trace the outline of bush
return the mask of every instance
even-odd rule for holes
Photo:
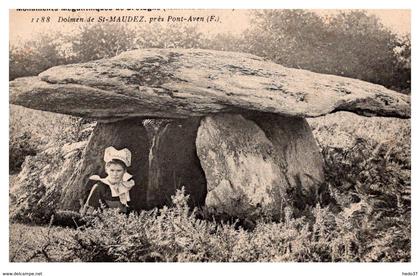
[[[322,262],[339,261],[347,262],[410,261],[411,234],[410,121],[391,118],[368,118],[342,112],[315,119],[310,122],[320,145],[325,162],[327,194],[332,200],[329,205],[319,201],[316,206],[297,212],[290,206],[286,208],[280,221],[273,221],[266,217],[247,227],[243,221],[222,220],[213,218],[206,210],[188,209],[188,196],[181,190],[172,199],[172,206],[126,215],[119,214],[112,210],[104,210],[85,220],[87,224],[74,230],[66,229],[66,237],[62,236],[63,228],[50,227],[50,237],[29,243],[12,232],[11,248],[20,248],[22,243],[28,251],[25,256],[17,254],[13,259],[17,261],[110,261],[124,262],[165,261],[223,262],[286,261]],[[29,159],[26,167],[32,173],[22,184],[20,192],[10,194],[19,195],[10,202],[20,202],[18,209],[11,208],[11,214],[21,221],[46,223],[52,215],[60,186],[47,183],[59,183],[57,176],[46,172],[62,167],[74,171],[71,167],[62,165],[61,155],[50,150]],[[76,161],[81,157],[74,155]],[[70,164],[76,163],[69,159]]]
[[[410,161],[407,153],[409,145],[402,145],[398,146],[381,143],[373,144],[364,139],[358,138],[352,148],[347,149],[333,148],[323,148],[323,154],[327,172],[327,181],[334,189],[340,189],[341,194],[350,193],[351,197],[347,204],[366,200],[371,202],[375,209],[383,211],[410,210]],[[339,205],[346,205],[344,201]]]
[[[193,27],[175,25],[166,28],[158,25],[138,26],[131,29],[129,25],[113,24],[94,24],[81,27],[72,34],[64,35],[57,33],[39,35],[36,39],[19,43],[19,45],[11,45],[9,52],[10,60],[10,80],[20,77],[36,75],[53,66],[112,57],[124,51],[145,48],[201,48],[228,51],[246,52],[267,58],[284,66],[305,69],[320,73],[324,73],[356,78],[379,84],[409,94],[411,89],[411,41],[409,36],[401,37],[384,27],[378,18],[361,10],[346,11],[325,17],[307,10],[284,10],[273,10],[255,11],[251,14],[252,22],[251,27],[239,35],[221,34],[211,36]]]
[[[409,222],[393,217],[380,217],[369,202],[363,200],[337,212],[328,207],[322,208],[319,204],[304,217],[292,218],[292,210],[286,211],[285,219],[280,222],[258,221],[253,231],[247,231],[233,223],[217,222],[209,218],[205,219],[197,219],[197,209],[190,210],[187,203],[188,198],[181,189],[172,198],[173,206],[126,215],[110,209],[94,213],[91,217],[85,218],[87,224],[75,230],[66,229],[66,237],[56,233],[63,228],[55,228],[43,242],[37,241],[38,247],[28,246],[33,252],[27,252],[33,259],[51,261],[114,262],[146,262],[151,261],[168,262],[256,262],[291,261],[295,262],[368,261],[410,261],[410,242]],[[17,243],[15,233],[11,242],[13,251]],[[25,260],[17,257],[15,261]],[[56,254],[60,249],[63,254]]]
[[[72,229],[49,226],[50,227],[35,226],[31,226],[23,224],[11,224],[10,229],[9,262],[40,262],[60,260],[61,261],[74,261],[71,253],[67,251],[66,246],[65,246],[75,231]],[[70,259],[65,259],[67,255]]]
[[[363,252],[363,258],[357,255],[339,258],[338,260],[375,261],[409,261],[411,218],[411,193],[409,144],[398,145],[394,142],[389,144],[383,143],[372,143],[360,137],[351,149],[324,148],[323,152],[327,173],[327,180],[332,195],[342,209],[341,213],[342,221],[339,225],[345,225],[350,223],[351,227],[342,235],[352,235],[358,237],[358,243],[352,245],[353,250]],[[343,248],[345,244],[341,241],[341,246],[337,245],[336,248],[346,253]],[[344,217],[349,212],[353,213],[350,219]]]
[[[35,39],[24,41],[20,41],[18,45],[10,45],[9,52],[9,80],[12,80],[18,77],[30,76],[34,76],[51,67],[62,64],[66,64],[68,62],[61,48],[64,43],[63,37],[60,33],[56,32],[55,33],[41,34]]]
[[[366,11],[356,10],[342,12],[324,17],[309,10],[265,10],[254,12],[252,27],[247,30],[244,35],[244,43],[241,50],[247,52],[265,57],[275,62],[288,67],[310,70],[315,72],[355,78],[382,85],[406,93],[410,92],[411,80],[411,43],[409,37],[401,37],[387,29],[375,15],[369,15]]]
[[[87,140],[92,132],[92,125],[89,121],[71,116],[42,111],[34,110],[19,106],[11,105],[10,110],[9,143],[9,164],[10,174],[18,173],[21,169],[21,166],[26,156],[34,156],[49,148],[60,147],[66,144]]]
[[[37,149],[36,145],[34,143],[31,139],[31,134],[26,131],[21,134],[17,136],[11,136],[9,140],[9,170],[10,174],[14,174],[20,171],[22,165],[25,160],[26,156],[32,156],[36,155]]]
[[[18,222],[44,224],[48,222],[58,205],[65,186],[68,180],[80,161],[82,152],[86,143],[82,142],[80,143],[72,144],[65,147],[51,147],[39,153],[35,156],[26,158],[23,168],[10,188],[10,217],[11,221]]]

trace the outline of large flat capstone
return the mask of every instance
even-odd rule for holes
[[[410,100],[408,96],[397,93],[384,87],[359,80],[295,69],[287,68],[251,54],[193,49],[143,49],[123,53],[115,57],[85,63],[57,66],[49,69],[34,77],[19,78],[10,82],[10,103],[36,109],[99,119],[117,119],[135,117],[183,118],[225,112],[241,113],[245,110],[257,111],[297,117],[316,117],[336,111],[349,111],[363,115],[371,116],[375,115],[405,118],[410,117]]]

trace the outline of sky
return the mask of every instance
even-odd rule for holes
[[[221,10],[210,9],[204,10],[187,10],[183,10],[135,11],[93,11],[85,12],[57,11],[53,12],[23,11],[10,10],[10,40],[11,44],[19,43],[22,40],[30,39],[42,32],[60,31],[64,33],[74,31],[79,26],[92,23],[74,23],[64,22],[69,16],[73,18],[82,18],[86,19],[90,16],[97,21],[100,16],[125,16],[129,15],[134,16],[144,16],[146,21],[143,25],[152,27],[157,24],[164,25],[173,25],[180,24],[197,26],[199,30],[210,35],[221,33],[230,33],[238,35],[251,25],[251,21],[250,10],[241,9],[239,10],[231,10],[227,9]],[[401,35],[410,33],[410,10],[392,9],[394,10],[368,10],[368,13],[377,16],[384,25],[393,31]],[[168,16],[177,17],[190,16],[190,15],[204,17],[206,21],[208,17],[214,15],[217,20],[211,23],[206,22],[182,23],[167,22]],[[339,12],[339,10],[330,10],[311,10],[321,15],[331,15]],[[155,18],[161,16],[165,22],[160,22],[156,21],[149,23],[151,18]],[[42,17],[50,17],[50,22],[32,22],[37,20],[41,20]],[[133,26],[141,23],[128,23]]]

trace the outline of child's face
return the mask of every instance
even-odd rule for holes
[[[125,170],[121,165],[117,164],[108,164],[110,165],[106,166],[106,172],[108,175],[108,180],[113,184],[119,183],[122,179],[125,172]]]

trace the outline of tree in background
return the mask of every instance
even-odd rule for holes
[[[9,50],[9,80],[12,80],[18,77],[31,76],[36,75],[49,68],[57,65],[69,63],[61,49],[62,45],[66,42],[61,39],[61,33],[55,33],[53,34],[43,34],[35,39],[27,41],[19,45],[10,45]]]
[[[397,59],[395,67],[395,73],[393,76],[391,89],[398,90],[396,89],[401,89],[401,92],[408,94],[411,90],[411,40],[409,35],[406,35],[400,38],[398,47],[394,49]]]
[[[234,35],[230,33],[224,34],[225,33],[220,33],[210,37],[205,37],[201,40],[200,47],[204,49],[208,49],[222,51],[234,51],[238,52],[243,51],[244,47],[246,43],[244,40],[242,35]]]
[[[65,35],[57,33],[45,34],[19,45],[11,45],[10,49],[9,80],[26,76],[34,76],[51,67],[63,64],[76,63],[112,57],[124,51],[142,48],[200,48],[201,34],[194,28],[189,27],[175,28],[164,28],[157,26],[150,28],[130,28],[122,24],[95,24],[84,26],[75,32]],[[32,110],[12,105],[10,109],[10,121],[9,160],[11,173],[19,172],[22,163],[27,155],[34,155],[53,144],[57,145],[63,142],[73,142],[78,141],[78,133],[71,133],[78,130],[83,122],[73,117],[64,115]]]
[[[382,25],[377,17],[360,10],[342,12],[327,17],[323,17],[313,12],[302,10],[265,10],[254,12],[252,27],[245,32],[244,39],[245,43],[242,50],[251,53],[268,58],[279,64],[289,67],[305,69],[317,72],[344,76],[363,80],[379,84],[401,91],[407,91],[410,87],[410,39],[406,36],[403,40]]]
[[[135,48],[135,42],[137,35],[135,31],[122,24],[102,24],[86,25],[80,28],[79,32],[68,36],[66,38],[69,43],[69,50],[72,56],[71,61],[72,63],[89,61],[103,58],[107,58],[115,56],[122,52]]]
[[[151,28],[137,28],[136,31],[137,36],[136,43],[136,48],[140,49],[145,48],[201,48],[201,42],[203,39],[203,34],[198,31],[196,27],[185,26],[181,26],[163,27],[159,25],[156,25]]]
[[[123,24],[95,24],[81,27],[77,32],[64,36],[57,34],[43,35],[19,46],[10,46],[10,79],[23,76],[36,75],[50,67],[62,64],[82,62],[115,56],[124,51],[145,48],[200,48],[229,51],[247,52],[267,58],[284,66],[310,70],[315,72],[331,74],[360,79],[385,86],[398,91],[409,93],[411,76],[411,42],[408,36],[400,37],[383,26],[377,17],[368,14],[364,11],[356,10],[340,13],[326,17],[306,10],[265,10],[253,12],[253,19],[251,27],[239,36],[228,34],[218,34],[211,37],[200,32],[194,27],[177,25],[169,27],[158,25],[150,25],[133,28]]]
[[[132,28],[124,24],[95,24],[83,26],[71,34],[47,33],[17,45],[11,45],[9,51],[10,60],[9,69],[9,80],[19,77],[36,75],[51,67],[63,64],[83,62],[115,56],[124,51],[145,48],[200,48],[227,51],[247,52],[267,58],[284,66],[361,79],[380,84],[392,89],[406,93],[410,93],[411,67],[411,42],[409,36],[400,37],[385,28],[375,16],[368,15],[363,11],[342,12],[328,17],[323,17],[313,12],[302,10],[266,10],[253,12],[252,26],[241,35],[236,35],[221,33],[211,36],[201,33],[197,28],[181,25],[166,27],[159,25],[149,25]],[[34,116],[15,116],[23,110],[12,106],[10,124],[12,131],[10,135],[12,143],[11,148],[28,147],[38,150],[44,143],[36,133],[48,133],[48,125],[44,122],[62,120],[51,114],[47,115],[50,119],[37,120]],[[14,164],[20,164],[24,153],[20,156]]]
[[[11,45],[9,51],[9,70],[10,68],[9,81],[19,77],[30,76],[34,76],[51,67],[64,64],[84,62],[105,58],[113,57],[124,51],[143,48],[200,48],[201,45],[202,35],[195,27],[171,27],[165,28],[158,25],[151,28],[130,28],[123,24],[106,24],[94,24],[86,26],[82,26],[78,31],[65,35],[59,33],[47,34],[43,34],[36,38],[25,42],[20,45]]]
[[[302,10],[264,10],[254,12],[254,17],[251,24],[252,27],[245,32],[244,36],[247,43],[243,45],[243,50],[269,59],[275,62],[288,67],[307,69],[311,68],[312,70],[318,71],[325,66],[318,63],[319,56],[323,51],[324,45],[320,30],[323,30],[323,21],[319,16],[313,13]]]

